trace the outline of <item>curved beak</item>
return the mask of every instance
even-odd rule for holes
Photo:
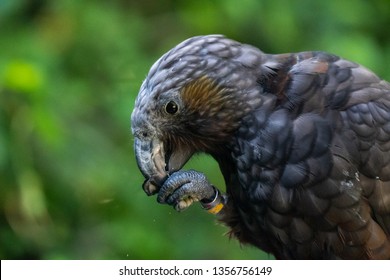
[[[182,168],[192,155],[194,152],[189,149],[180,146],[176,147],[170,147],[169,149],[165,149],[163,142],[157,138],[145,139],[136,138],[134,144],[135,153],[137,164],[141,172],[146,179],[143,185],[143,189],[148,195],[152,195],[158,192],[160,188],[170,174]]]
[[[168,175],[166,169],[164,146],[162,142],[155,138],[149,139],[143,139],[135,138],[134,148],[137,164],[141,172],[146,180],[143,186],[144,191],[149,195],[155,194],[163,183]]]

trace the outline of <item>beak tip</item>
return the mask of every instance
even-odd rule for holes
[[[144,182],[142,187],[145,193],[149,196],[151,196],[157,193],[159,189],[159,187],[155,185],[149,180],[145,180],[145,182]]]
[[[148,196],[151,196],[159,192],[159,191],[161,187],[164,183],[168,176],[167,173],[165,176],[157,177],[158,176],[151,178],[145,180],[142,187],[145,192]]]

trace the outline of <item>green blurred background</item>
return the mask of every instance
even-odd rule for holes
[[[329,1],[249,0],[181,1],[169,0],[157,1],[95,0],[0,0],[0,259],[267,259],[272,257],[255,249],[241,246],[223,234],[228,230],[215,222],[215,218],[196,205],[181,214],[167,206],[157,204],[154,197],[147,197],[141,189],[142,177],[135,164],[130,129],[130,116],[137,92],[152,63],[173,46],[191,36],[212,33],[221,33],[240,41],[256,45],[265,52],[276,53],[310,50],[326,50],[363,64],[390,81],[390,2],[386,0]],[[204,155],[190,161],[190,167],[206,173],[214,184],[223,188],[223,182],[216,163]]]

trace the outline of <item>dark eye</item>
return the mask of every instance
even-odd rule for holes
[[[172,115],[174,115],[178,110],[178,106],[174,101],[170,101],[166,104],[165,108],[166,112]]]

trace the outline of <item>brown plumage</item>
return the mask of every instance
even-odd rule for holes
[[[135,151],[138,164],[146,180],[143,187],[148,195],[158,194],[158,201],[173,206],[180,211],[197,201],[212,212],[219,212],[216,216],[230,228],[231,235],[243,242],[251,244],[282,259],[390,259],[390,84],[360,65],[323,52],[309,52],[275,55],[265,54],[256,48],[236,42],[219,35],[193,37],[175,47],[154,64],[142,86],[132,116],[132,130],[135,137]],[[182,167],[193,154],[199,152],[209,153],[218,161],[226,183],[226,194],[221,195],[207,180],[204,175],[196,171],[182,171]]]

